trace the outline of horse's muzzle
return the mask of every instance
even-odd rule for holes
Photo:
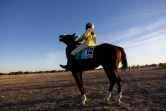
[[[59,41],[62,42],[62,38],[59,38]]]
[[[63,39],[61,35],[59,36],[59,40],[61,43]]]

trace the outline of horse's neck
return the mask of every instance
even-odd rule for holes
[[[71,53],[76,47],[76,45],[67,45],[66,49],[66,53],[67,59],[69,57]]]

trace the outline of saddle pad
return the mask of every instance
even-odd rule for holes
[[[83,50],[77,54],[76,53],[75,57],[77,60],[82,59],[89,59],[93,58],[93,53],[96,46],[91,46],[93,47],[89,47]]]

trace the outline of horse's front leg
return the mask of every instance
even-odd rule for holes
[[[73,73],[73,75],[74,79],[75,77],[76,82],[81,93],[82,97],[81,105],[83,105],[84,106],[87,99],[85,93],[83,86],[82,72],[77,72]]]

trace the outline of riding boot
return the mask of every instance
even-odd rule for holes
[[[71,69],[75,59],[75,56],[74,55],[70,55],[69,59],[67,63],[67,65],[62,66],[64,65],[60,65],[60,67],[66,69],[67,70]]]
[[[67,65],[61,65],[60,63],[60,67],[66,69],[66,71],[70,70],[68,69]]]

